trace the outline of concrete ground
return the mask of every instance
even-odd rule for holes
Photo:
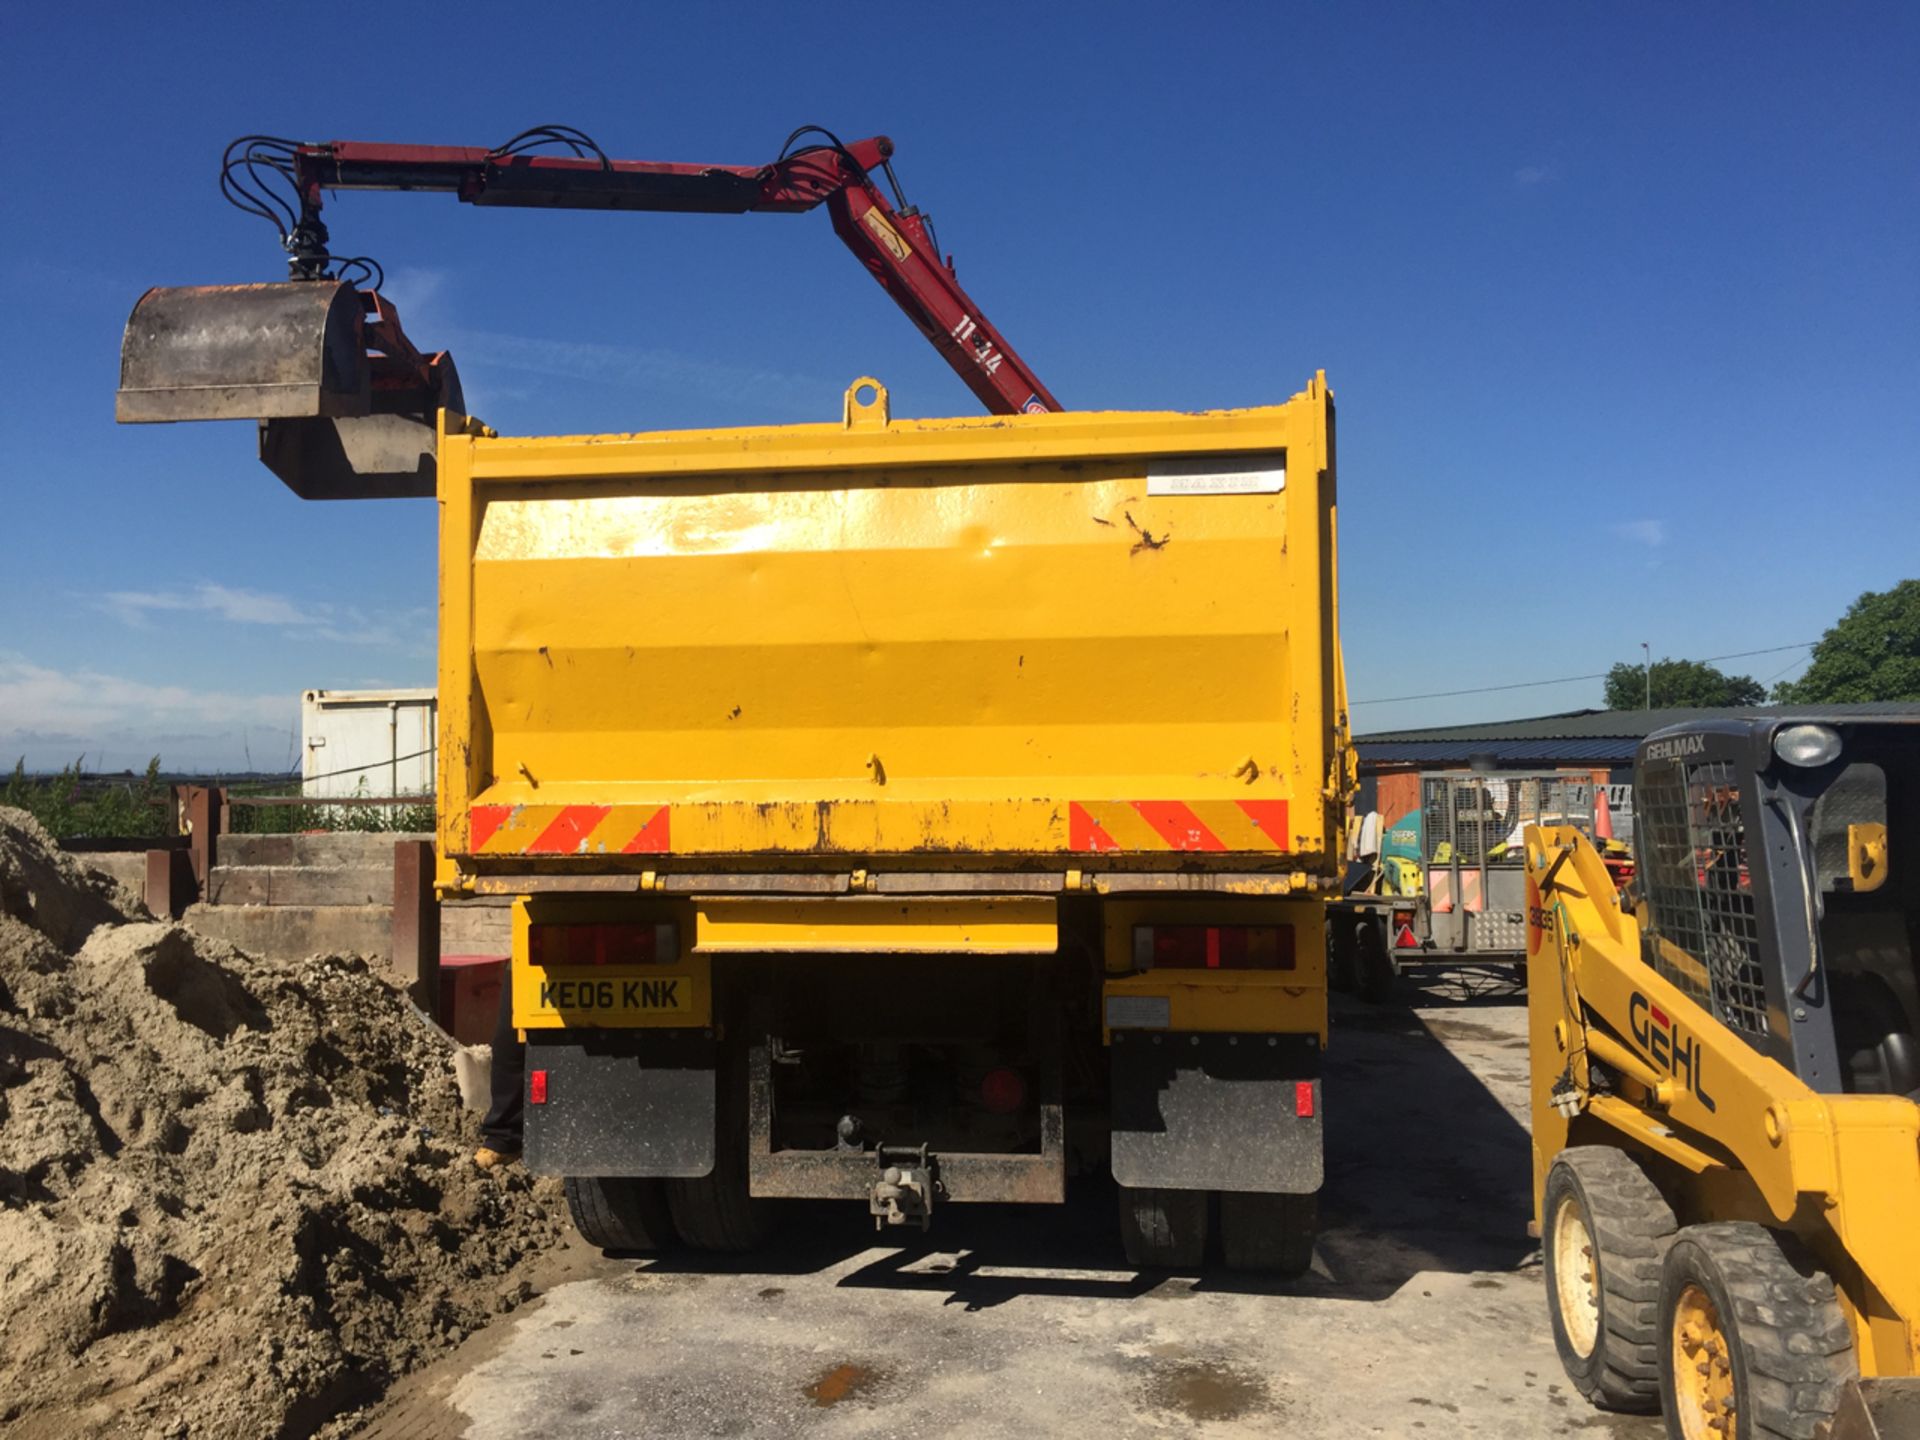
[[[1085,1184],[1059,1209],[946,1207],[928,1237],[877,1236],[852,1207],[794,1205],[780,1240],[748,1261],[610,1259],[575,1243],[538,1302],[476,1336],[445,1362],[404,1382],[360,1433],[382,1440],[730,1436],[1158,1436],[1607,1437],[1658,1440],[1659,1422],[1594,1412],[1564,1379],[1547,1329],[1538,1248],[1529,1238],[1524,999],[1504,984],[1472,978],[1420,986],[1411,1009],[1340,1008],[1325,1087],[1329,1157],[1321,1242],[1311,1277],[1279,1285],[1214,1272],[1173,1278],[1134,1273],[1118,1254],[1112,1186]]]

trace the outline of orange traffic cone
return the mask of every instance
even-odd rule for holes
[[[1597,785],[1596,789],[1594,821],[1594,834],[1596,839],[1602,841],[1610,841],[1614,839],[1614,832],[1606,785]]]

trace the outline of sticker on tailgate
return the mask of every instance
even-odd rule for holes
[[[1148,462],[1147,489],[1149,496],[1249,494],[1280,494],[1285,484],[1285,453],[1272,452],[1235,458],[1218,456],[1159,459]]]

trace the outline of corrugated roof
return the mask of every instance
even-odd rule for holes
[[[1565,740],[1410,742],[1376,745],[1363,741],[1356,744],[1361,764],[1466,764],[1477,756],[1490,756],[1500,762],[1561,762],[1612,765],[1629,763],[1640,740],[1630,737],[1610,737],[1586,740]]]
[[[1640,739],[1660,728],[1701,719],[1784,715],[1811,707],[1765,706],[1740,709],[1680,708],[1617,711],[1588,709],[1514,720],[1376,732],[1354,736],[1356,743],[1374,745],[1433,742],[1621,738]],[[1821,714],[1848,715],[1920,715],[1920,704],[1906,703],[1817,706]]]
[[[1564,762],[1624,765],[1631,761],[1640,740],[1657,730],[1689,722],[1740,717],[1774,717],[1807,712],[1810,707],[1772,706],[1741,709],[1675,708],[1633,711],[1584,710],[1506,721],[1371,733],[1353,738],[1362,765],[1403,764],[1463,764],[1483,755],[1498,763]],[[1819,715],[1920,717],[1920,703],[1818,706]]]

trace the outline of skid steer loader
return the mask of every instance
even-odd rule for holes
[[[1572,1382],[1599,1406],[1664,1412],[1669,1436],[1698,1440],[1892,1440],[1920,1432],[1920,974],[1920,706],[1900,713],[1749,714],[1658,732],[1643,743],[1636,764],[1638,874],[1622,895],[1587,837],[1566,826],[1526,830],[1534,1197],[1554,1340]]]

